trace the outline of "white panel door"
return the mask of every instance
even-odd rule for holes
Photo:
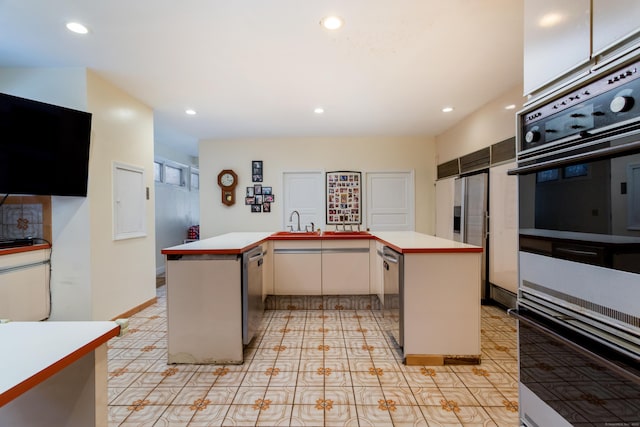
[[[301,229],[313,222],[316,228],[325,225],[324,194],[324,181],[323,172],[319,171],[311,171],[307,172],[283,172],[283,220],[282,218],[283,229],[289,229],[289,225],[293,225],[294,229],[297,229],[297,216],[294,215],[292,221],[290,221],[291,214],[294,210],[299,212]]]
[[[446,239],[453,240],[453,221],[454,199],[454,187],[455,177],[443,179],[436,181],[436,236]]]
[[[516,294],[518,285],[518,202],[517,198],[518,186],[518,177],[507,175],[507,171],[516,167],[516,163],[512,162],[490,168],[490,203],[489,246],[490,250],[489,259],[489,274],[490,282]]]
[[[366,172],[367,182],[366,190],[367,222],[368,228],[375,231],[415,231],[414,175],[413,171],[404,171],[400,172]]]

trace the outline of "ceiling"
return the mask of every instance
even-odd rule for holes
[[[523,2],[511,0],[195,0],[119,0],[97,1],[63,0],[0,0],[0,67],[87,67],[153,108],[156,139],[197,157],[197,141],[215,139],[355,136],[438,135],[476,109],[522,82]],[[343,17],[345,25],[333,33],[320,26],[320,20],[331,13]],[[89,34],[83,36],[69,32],[65,27],[67,21],[78,21],[89,27]],[[193,117],[185,114],[187,107],[198,111]],[[326,113],[319,115],[312,111],[321,105]],[[444,106],[455,107],[452,113],[441,112]]]

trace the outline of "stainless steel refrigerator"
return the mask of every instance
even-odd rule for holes
[[[481,299],[485,300],[489,295],[488,291],[487,268],[488,222],[489,217],[488,208],[488,172],[484,172],[455,179],[454,190],[453,234],[454,240],[483,247],[481,277]]]

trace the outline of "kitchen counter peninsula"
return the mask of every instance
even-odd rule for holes
[[[415,232],[326,232],[321,233],[259,232],[244,232],[230,233],[165,249],[161,252],[167,256],[167,270],[169,337],[186,332],[171,326],[172,318],[184,318],[188,311],[212,312],[219,310],[231,311],[225,316],[208,320],[219,324],[218,329],[224,329],[226,341],[239,334],[241,318],[240,268],[229,263],[227,270],[216,271],[212,259],[207,264],[206,272],[198,273],[180,261],[206,256],[229,256],[236,260],[244,252],[261,245],[265,251],[263,274],[263,299],[270,295],[302,295],[315,298],[336,294],[336,290],[345,289],[340,295],[368,294],[377,295],[382,304],[386,298],[383,277],[384,260],[379,255],[384,245],[403,255],[403,286],[400,293],[403,334],[402,353],[407,365],[476,364],[480,362],[481,258],[483,248]],[[238,345],[233,354],[217,357],[184,355],[174,358],[175,363],[221,363],[225,360],[242,364],[242,346]],[[346,288],[327,282],[327,277],[354,277],[349,283],[365,280],[364,285]],[[226,302],[215,309],[203,307],[208,299],[220,302],[221,295],[226,295]],[[199,300],[190,299],[188,304],[178,294],[200,295]],[[291,281],[284,286],[280,282],[285,278]],[[301,283],[298,293],[295,283]]]

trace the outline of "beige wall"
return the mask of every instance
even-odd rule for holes
[[[436,137],[436,163],[439,164],[473,152],[514,136],[516,127],[515,114],[522,106],[525,100],[522,94],[522,86],[519,85],[494,99],[465,118],[455,126]],[[517,109],[505,111],[504,107],[511,104],[515,104]]]
[[[52,320],[87,320],[110,319],[155,297],[154,224],[153,191],[151,200],[147,202],[147,237],[116,242],[112,238],[112,212],[111,169],[113,160],[145,167],[147,186],[153,189],[153,111],[85,68],[28,69],[20,68],[3,68],[0,73],[0,91],[11,94],[93,113],[92,123],[88,197],[52,197],[52,273],[51,278]]]
[[[433,235],[434,229],[434,214],[435,146],[433,138],[427,137],[335,137],[325,138],[261,139],[222,141],[201,141],[199,148],[199,160],[201,177],[200,202],[201,239],[233,231],[273,231],[283,229],[282,197],[282,172],[352,170],[361,172],[415,170],[415,230]],[[244,205],[245,187],[253,185],[251,178],[251,160],[262,160],[264,169],[263,186],[272,186],[275,199],[271,213],[251,213],[249,206]],[[217,184],[217,175],[223,169],[232,169],[238,174],[239,182],[236,192],[237,203],[229,208],[222,204],[220,190]]]
[[[93,112],[92,129],[92,146],[89,183],[91,230],[91,272],[93,319],[108,319],[121,314],[155,297],[155,222],[153,162],[154,157],[153,134],[153,110],[91,71],[87,71],[87,87],[88,111]],[[113,216],[112,171],[114,161],[144,168],[145,184],[152,195],[145,203],[146,213],[146,237],[113,241]]]

